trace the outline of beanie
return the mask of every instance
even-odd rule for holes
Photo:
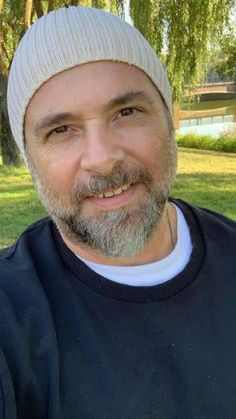
[[[141,69],[152,81],[159,91],[171,114],[171,91],[166,72],[149,44],[136,28],[117,16],[99,9],[79,6],[72,6],[55,10],[41,17],[30,27],[21,40],[14,56],[9,75],[7,98],[9,118],[13,136],[26,162],[24,139],[24,118],[27,107],[32,97],[39,87],[54,75],[78,65],[98,61],[113,61],[127,63]]]

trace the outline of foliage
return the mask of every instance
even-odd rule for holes
[[[169,78],[171,83],[174,100],[180,100],[183,89],[186,84],[192,86],[196,80],[203,72],[209,44],[219,38],[226,23],[231,9],[234,4],[233,0],[167,0],[148,0],[144,2],[140,2],[140,0],[130,0],[131,15],[133,19],[134,23],[151,43],[157,53],[161,53],[163,46],[166,51],[164,55],[164,61],[168,69]]]
[[[130,0],[130,14],[134,24],[148,41],[159,56],[162,53],[164,36],[164,9],[164,4],[163,0],[147,0],[144,2],[137,0]]]
[[[188,148],[206,150],[219,151],[231,153],[236,153],[236,132],[233,133],[228,133],[222,134],[220,138],[216,139],[213,138],[209,135],[200,135],[191,133],[184,135],[177,134],[177,142],[179,146]]]
[[[91,6],[101,8],[123,15],[123,2],[119,0],[57,0],[0,0],[0,19],[1,23],[0,30],[0,130],[0,149],[4,164],[18,166],[21,161],[17,147],[12,137],[9,125],[6,102],[7,82],[9,70],[15,50],[21,38],[35,19],[41,17],[42,15],[62,6],[75,5],[80,4],[86,6]]]
[[[224,76],[233,78],[236,83],[236,35],[232,33],[226,35],[222,38],[220,43],[221,51],[221,57],[222,57],[219,61],[216,68],[217,68],[218,73],[223,75]]]
[[[231,138],[236,140],[236,129],[234,126],[233,128],[225,130],[221,135],[221,138],[227,139],[225,138]]]
[[[106,10],[119,15],[122,16],[123,16],[124,12],[124,2],[121,0],[80,0],[78,3],[82,6],[92,7],[99,8]]]
[[[147,0],[143,1],[137,0],[130,0],[130,14],[136,26],[150,42],[155,50],[163,59],[168,68],[169,77],[172,87],[174,100],[180,99],[184,84],[192,85],[201,71],[206,56],[208,43],[220,35],[229,15],[234,0]],[[105,9],[124,17],[125,0],[0,0],[0,120],[1,132],[0,137],[2,154],[5,164],[19,164],[19,158],[16,147],[13,143],[8,123],[4,125],[3,121],[8,121],[6,102],[7,77],[14,52],[22,36],[35,19],[52,10],[62,6],[75,5],[91,6]],[[6,150],[13,150],[11,156],[4,154]]]
[[[2,156],[4,164],[10,164],[19,165],[20,163],[19,153],[13,139],[10,131],[8,117],[6,101],[6,96],[8,73],[14,50],[21,35],[21,31],[26,22],[26,20],[19,18],[21,15],[18,11],[22,8],[22,4],[19,1],[15,2],[0,0],[0,20],[1,24],[0,29],[0,125],[1,129],[0,134],[0,144]]]

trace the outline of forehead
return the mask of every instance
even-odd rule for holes
[[[55,111],[67,110],[67,107],[79,107],[84,109],[101,106],[110,101],[117,96],[124,94],[128,91],[143,91],[158,102],[161,102],[160,94],[157,89],[147,75],[141,70],[129,64],[102,61],[104,62],[99,62],[87,63],[62,72],[54,76],[44,83],[35,93],[28,106],[26,113],[26,118],[35,115],[33,114],[43,115],[48,112]]]

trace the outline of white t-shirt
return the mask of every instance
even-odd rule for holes
[[[118,283],[133,286],[152,286],[166,282],[175,276],[183,270],[189,261],[192,250],[192,243],[189,228],[181,210],[175,205],[177,216],[177,242],[175,247],[171,253],[166,257],[156,262],[142,265],[132,266],[120,266],[106,265],[94,263],[79,257],[84,263],[94,271],[105,278]]]

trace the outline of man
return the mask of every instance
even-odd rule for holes
[[[24,232],[15,245],[1,252],[0,269],[1,330],[0,335],[1,418],[20,419],[59,418],[236,418],[235,322],[236,318],[236,227],[234,222],[218,214],[197,208],[181,201],[168,199],[176,168],[176,149],[171,118],[171,95],[166,73],[151,48],[138,31],[116,16],[93,8],[70,7],[57,10],[38,20],[23,38],[14,57],[9,78],[8,99],[9,116],[14,137],[29,167],[39,195],[50,217],[35,223]]]

